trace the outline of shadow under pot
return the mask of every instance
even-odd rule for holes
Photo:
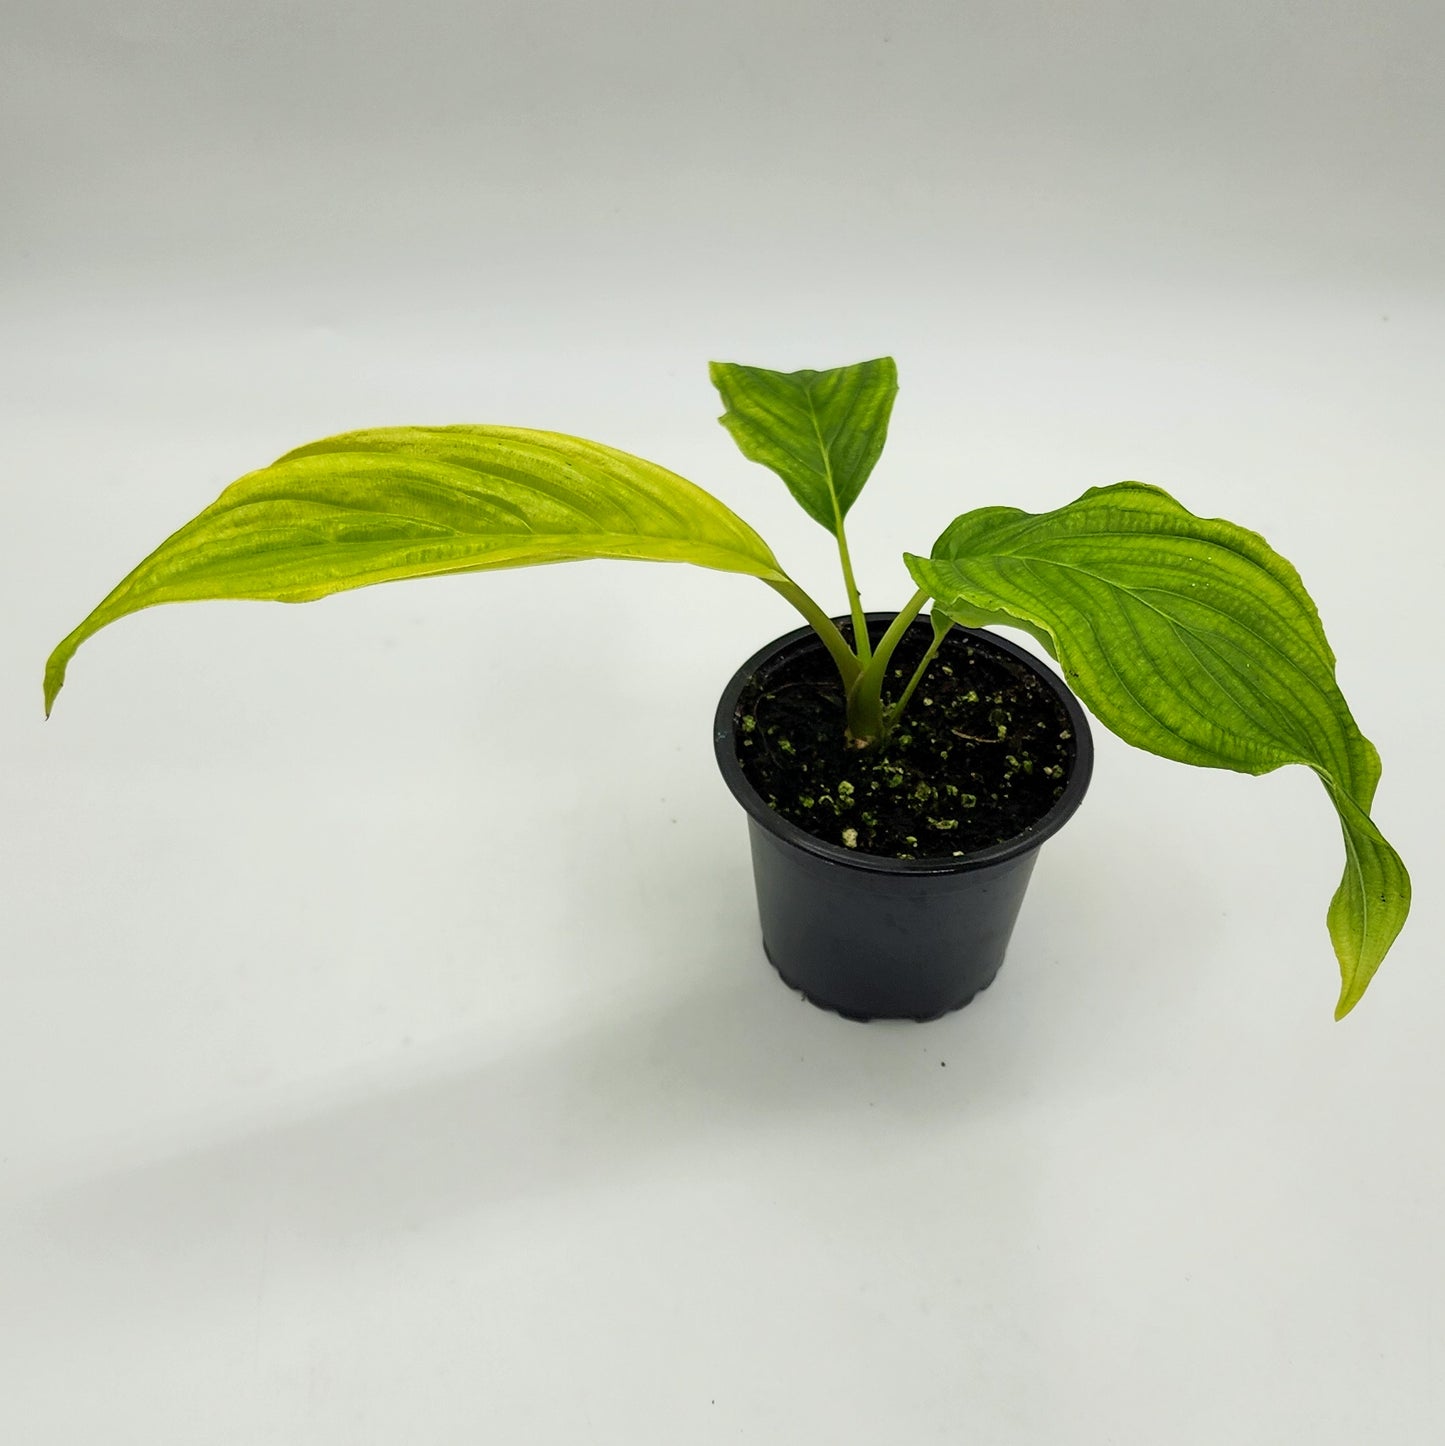
[[[1089,784],[1094,753],[1087,718],[1078,701],[1047,664],[995,633],[951,628],[885,749],[863,752],[847,747],[841,679],[816,634],[806,626],[773,642],[745,662],[722,695],[715,721],[715,750],[725,782],[747,813],[764,950],[781,978],[815,1004],[853,1020],[896,1019],[927,1021],[959,1009],[993,981],[1001,965],[1039,849],[1076,812]],[[932,640],[932,625],[923,619],[912,625],[891,661],[885,701],[897,697]],[[893,615],[873,612],[866,617],[873,642],[881,638]],[[837,625],[851,639],[851,623],[841,618]]]

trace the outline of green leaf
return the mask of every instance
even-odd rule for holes
[[[730,363],[712,362],[709,373],[727,409],[720,419],[746,457],[775,471],[804,510],[830,532],[839,533],[845,516],[860,493],[884,447],[897,384],[896,365],[887,357],[831,370],[784,373]]]
[[[1368,817],[1381,766],[1374,748],[1359,731],[1335,680],[1335,658],[1296,570],[1257,535],[1223,520],[1198,518],[1157,488],[1134,482],[1090,490],[1070,505],[1039,516],[1011,508],[986,508],[960,516],[941,536],[930,559],[906,557],[912,575],[947,615],[970,627],[998,623],[1023,627],[1044,642],[1083,701],[1106,726],[1133,745],[1181,762],[1261,774],[1290,763],[1306,764],[1320,776],[1339,814],[1347,855],[1346,873],[1329,909],[1328,925],[1343,976],[1337,1018],[1357,1003],[1408,915],[1411,885],[1403,863]]]
[[[596,443],[553,433],[491,426],[380,429],[343,434],[305,446],[230,485],[217,501],[151,553],[55,650],[46,666],[45,693],[47,715],[64,681],[67,663],[83,640],[122,616],[156,604],[222,598],[303,602],[351,588],[405,578],[593,558],[630,558],[691,563],[777,582],[785,576],[764,540],[716,498],[660,466]]]

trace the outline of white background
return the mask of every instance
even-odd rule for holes
[[[1439,649],[1445,353],[1445,21],[1437,3],[672,3],[349,4],[8,0],[1,9],[0,574],[0,1437],[19,1446],[526,1441],[581,1443],[1436,1443],[1445,1429]],[[757,942],[743,820],[713,770],[710,713],[731,670],[795,618],[751,580],[684,569],[598,563],[380,588],[301,608],[207,604],[133,617],[81,649],[52,722],[41,723],[40,673],[47,650],[146,552],[239,474],[312,437],[367,424],[496,420],[590,435],[673,466],[742,511],[805,583],[837,602],[829,540],[717,428],[707,359],[820,368],[887,352],[903,375],[889,451],[852,518],[867,602],[896,606],[910,590],[898,560],[972,505],[1058,506],[1090,485],[1137,477],[1260,530],[1303,571],[1340,657],[1341,684],[1386,764],[1375,815],[1415,872],[1416,914],[1363,1005],[1339,1026],[1324,911],[1342,862],[1330,806],[1302,769],[1258,780],[1180,769],[1102,738],[1092,795],[1043,856],[1003,976],[968,1010],[930,1026],[854,1026],[804,1005],[772,976]]]

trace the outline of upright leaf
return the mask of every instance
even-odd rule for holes
[[[896,363],[887,357],[831,370],[784,373],[730,363],[712,362],[709,373],[727,409],[720,419],[746,457],[771,469],[782,479],[804,510],[830,532],[839,533],[847,512],[860,493],[884,447],[897,384]]]
[[[151,553],[54,651],[45,670],[46,713],[64,682],[67,663],[83,640],[124,615],[162,603],[223,598],[306,602],[338,591],[405,578],[592,558],[630,558],[689,563],[756,576],[772,583],[786,580],[772,552],[759,536],[716,498],[660,466],[596,443],[552,433],[491,426],[380,429],[343,434],[302,447],[229,486],[217,501]]]
[[[941,536],[930,559],[906,557],[912,575],[948,616],[967,626],[1001,622],[1024,627],[1044,641],[1079,695],[1103,723],[1131,744],[1179,761],[1260,775],[1288,763],[1304,763],[1319,775],[1339,814],[1347,855],[1346,873],[1329,909],[1328,924],[1343,978],[1337,1018],[1356,1004],[1408,915],[1411,888],[1405,866],[1368,817],[1381,766],[1374,748],[1359,731],[1335,680],[1335,658],[1297,572],[1257,535],[1223,520],[1198,518],[1156,487],[1125,483],[1091,490],[1066,507],[1039,516],[1011,508],[985,508],[960,516]]]

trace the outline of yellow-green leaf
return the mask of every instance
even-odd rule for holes
[[[1133,745],[1181,762],[1260,774],[1290,763],[1306,764],[1319,775],[1339,814],[1347,856],[1345,874],[1327,915],[1342,978],[1337,1018],[1357,1003],[1408,915],[1411,883],[1402,861],[1368,817],[1381,769],[1376,751],[1358,729],[1335,679],[1335,660],[1314,606],[1294,568],[1257,535],[1224,520],[1197,518],[1157,487],[1125,483],[1091,490],[1068,506],[1037,516],[1012,508],[986,508],[963,515],[942,534],[929,559],[907,557],[911,574],[947,616],[964,625],[1009,624],[1024,627],[1045,643],[1079,696],[1106,726]]]
[[[121,616],[161,603],[228,598],[299,602],[366,585],[413,577],[593,558],[632,558],[693,564],[755,576],[775,584],[784,576],[770,549],[750,527],[710,494],[659,466],[600,444],[553,433],[492,426],[382,428],[345,434],[304,446],[229,486],[214,503],[150,554],[55,650],[47,665],[44,690],[47,714],[64,681],[67,664],[81,642]]]

